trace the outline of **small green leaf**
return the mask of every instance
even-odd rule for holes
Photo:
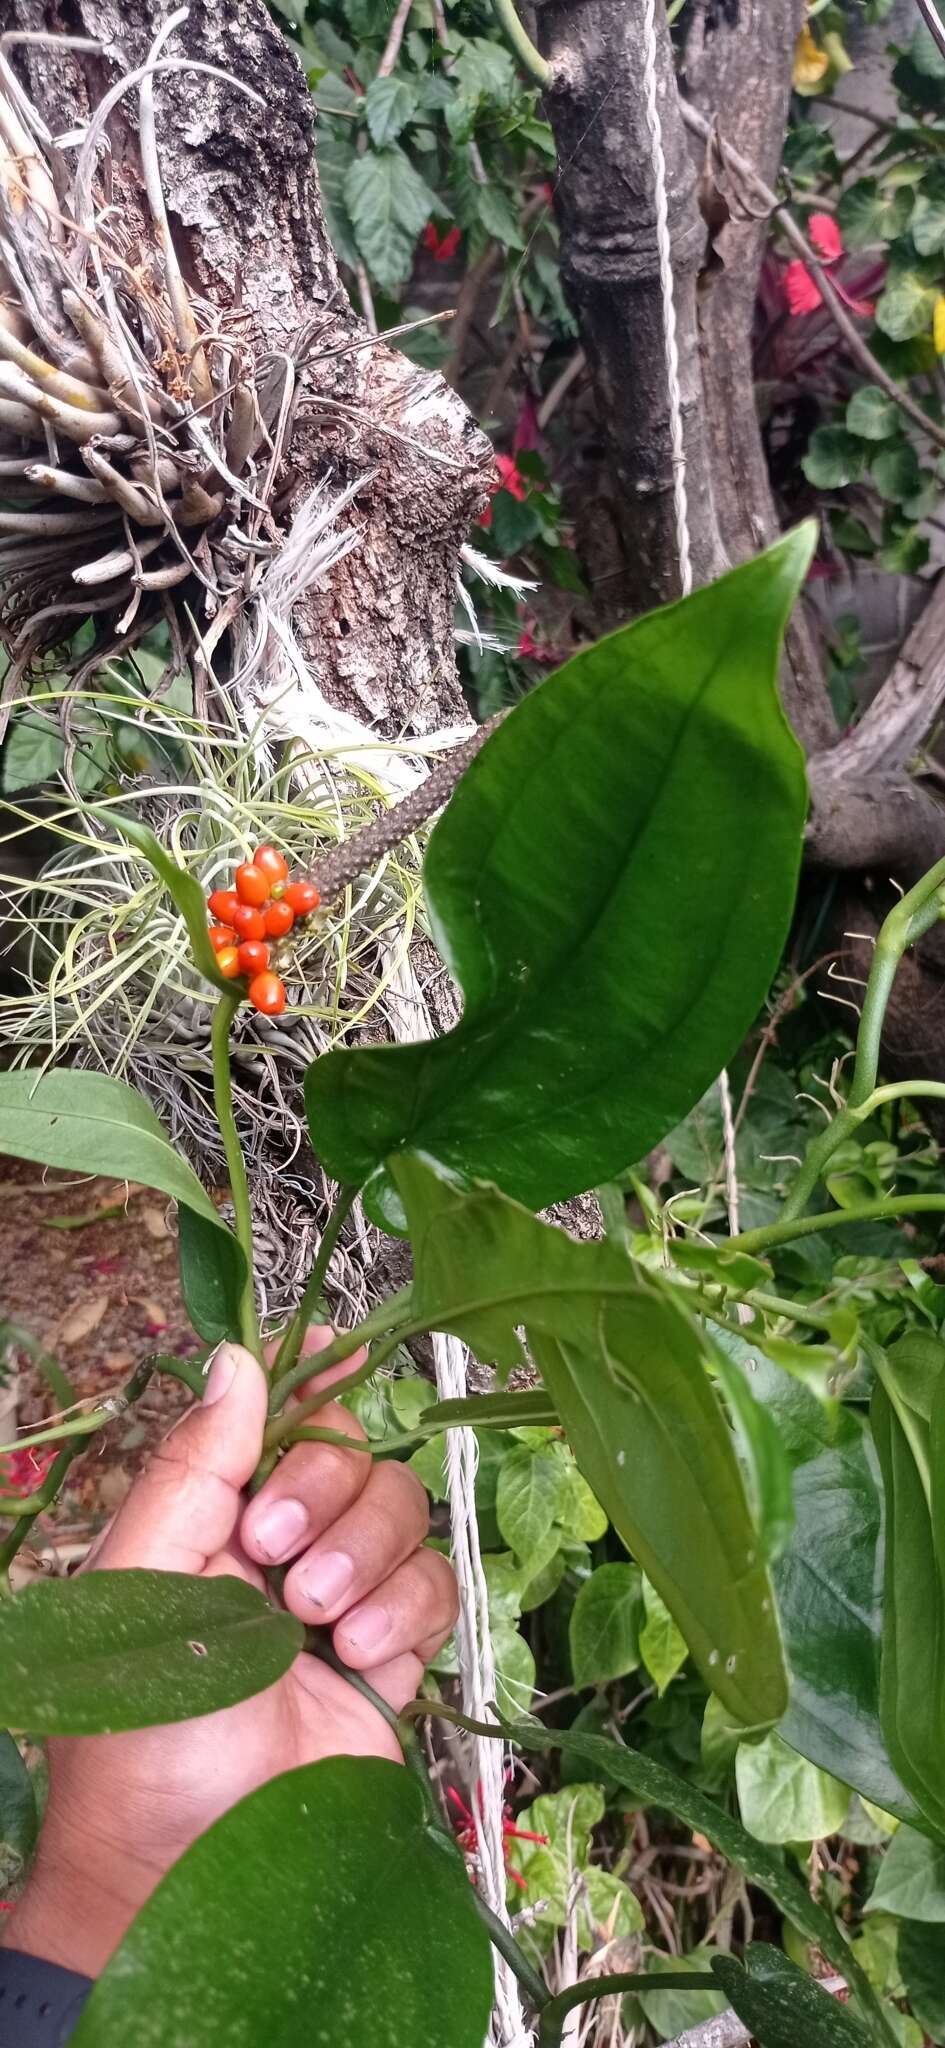
[[[763,1554],[769,1563],[778,1558],[786,1548],[794,1523],[791,1469],[782,1438],[770,1413],[755,1397],[740,1357],[728,1357],[724,1332],[718,1330],[713,1348],[716,1376],[729,1405],[754,1519],[759,1532]]]
[[[759,2048],[796,2048],[801,2041],[805,2048],[869,2048],[871,2038],[859,2020],[778,1949],[765,1944],[753,1944],[745,1951],[745,1967],[729,1955],[714,1955],[711,1966],[735,2011],[749,2029]]]
[[[642,1617],[641,1572],[632,1564],[607,1563],[597,1568],[580,1588],[570,1617],[569,1636],[572,1673],[576,1689],[605,1685],[637,1668],[640,1661],[639,1628]]]
[[[441,953],[465,996],[463,1019],[450,1034],[422,1044],[332,1051],[306,1074],[306,1104],[315,1150],[331,1175],[360,1186],[399,1148],[423,1150],[465,1177],[493,1180],[535,1209],[598,1184],[650,1149],[689,1110],[731,1055],[766,994],[792,912],[806,804],[802,760],[777,698],[776,676],[783,625],[809,561],[812,533],[809,525],[715,583],[587,648],[515,707],[467,770],[431,838],[425,868],[426,900]]]
[[[913,195],[907,188],[885,186],[874,179],[868,178],[856,182],[841,195],[837,217],[847,248],[852,251],[875,247],[895,239],[902,234],[909,220]]]
[[[846,412],[846,427],[850,433],[870,441],[885,441],[898,432],[902,416],[896,403],[877,385],[863,385],[855,392],[849,401]]]
[[[912,2013],[931,2040],[940,2042],[945,2036],[945,1926],[908,1920],[899,1928],[898,1947],[898,1962],[904,1988]]]
[[[572,1453],[566,1447],[560,1446],[563,1488],[557,1511],[558,1524],[565,1536],[572,1542],[591,1543],[598,1541],[607,1533],[608,1517],[574,1460]]]
[[[360,252],[374,278],[383,289],[396,292],[411,272],[417,239],[439,202],[401,148],[396,145],[355,157],[346,174],[343,194]]]
[[[883,1855],[875,1885],[864,1910],[868,1913],[889,1913],[906,1920],[940,1924],[945,1923],[945,1848],[904,1824],[895,1833]]]
[[[534,1655],[529,1645],[516,1627],[510,1622],[500,1621],[492,1631],[497,1684],[496,1699],[500,1715],[514,1715],[529,1711],[536,1686],[536,1669]]]
[[[14,1729],[45,1735],[81,1735],[113,1732],[184,1720],[230,1706],[270,1686],[286,1672],[303,1645],[303,1629],[293,1616],[274,1610],[256,1589],[230,1576],[202,1580],[170,1572],[125,1570],[94,1572],[77,1579],[33,1582],[0,1606],[0,1719]]]
[[[479,204],[479,218],[487,233],[508,249],[524,250],[525,239],[520,222],[518,210],[507,193],[498,186],[490,183],[480,187]]]
[[[416,94],[412,81],[403,75],[393,76],[376,76],[368,85],[365,97],[365,114],[371,140],[377,149],[395,140],[416,110]]]
[[[857,435],[838,425],[826,425],[817,427],[811,437],[807,452],[802,460],[802,469],[809,482],[819,489],[833,489],[845,487],[863,474],[866,464],[866,451]]]
[[[639,1648],[643,1663],[657,1686],[657,1692],[661,1696],[685,1662],[688,1653],[687,1646],[668,1609],[644,1574],[642,1588],[645,1619],[639,1637]]]
[[[850,1798],[846,1787],[802,1758],[773,1730],[761,1743],[741,1743],[736,1760],[736,1781],[743,1824],[760,1840],[773,1844],[807,1843],[821,1840],[841,1829]]]
[[[724,1244],[718,1247],[694,1240],[672,1239],[667,1247],[672,1263],[685,1270],[707,1274],[716,1283],[740,1292],[772,1286],[772,1274],[771,1267],[747,1254],[731,1250]]]
[[[557,1506],[562,1491],[558,1463],[546,1454],[517,1447],[504,1460],[500,1471],[496,1499],[496,1510],[500,1531],[504,1540],[518,1556],[526,1560],[533,1549],[543,1541],[556,1518]]]
[[[729,2002],[722,1991],[670,1989],[645,1991],[635,1994],[652,2031],[660,2041],[668,2042],[724,2012]],[[648,1977],[683,1971],[697,1974],[710,1968],[715,1950],[698,1947],[681,1957],[661,1955],[657,1952],[646,1953],[645,1970]]]
[[[936,301],[940,289],[937,279],[929,278],[919,267],[890,269],[887,283],[877,302],[875,318],[879,330],[894,340],[904,340],[930,331]]]
[[[880,494],[884,499],[900,503],[912,497],[920,488],[920,474],[917,454],[911,443],[903,442],[897,445],[883,448],[873,459],[871,466],[873,478]]]
[[[5,1897],[24,1877],[35,1846],[38,1832],[38,1815],[31,1776],[16,1744],[8,1732],[0,1732],[0,1895]]]
[[[478,1918],[461,1854],[430,1826],[419,1789],[410,1774],[389,1761],[336,1757],[275,1777],[226,1813],[175,1863],[136,1918],[97,1982],[71,2042],[77,2048],[248,2048],[312,2048],[313,2041],[371,2044],[373,2048],[480,2048],[488,2027],[493,1983],[490,1943]],[[277,1910],[273,1894],[274,1873],[280,1879]]]

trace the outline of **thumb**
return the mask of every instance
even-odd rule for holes
[[[250,1351],[225,1343],[214,1354],[202,1401],[189,1410],[161,1444],[121,1507],[95,1561],[96,1568],[116,1569],[136,1567],[197,1574],[229,1542],[244,1504],[240,1496],[259,1460],[267,1413],[267,1385],[264,1373]]]

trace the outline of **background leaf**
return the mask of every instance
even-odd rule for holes
[[[38,1815],[31,1775],[10,1733],[0,1732],[0,1895],[5,1896],[24,1876],[34,1849],[38,1832]]]
[[[191,2048],[258,2048],[263,2041],[284,2048],[310,2048],[319,2035],[333,2043],[369,2042],[376,2048],[482,2048],[492,2001],[492,1953],[476,1912],[462,1857],[428,1822],[419,1789],[408,1772],[392,1763],[368,1758],[334,1758],[279,1776],[239,1803],[195,1842],[163,1879],[99,1978],[72,2040],[78,2048],[166,2048],[184,2042]]]
[[[907,1921],[899,1928],[898,1961],[907,1998],[915,2018],[932,2040],[940,2042],[945,2036],[945,1925]]]
[[[534,1209],[593,1186],[642,1156],[682,1118],[731,1055],[767,991],[792,912],[806,801],[801,755],[781,710],[775,678],[783,625],[810,558],[812,531],[807,526],[684,602],[648,616],[582,652],[518,704],[467,771],[431,839],[425,866],[427,902],[439,949],[465,995],[464,1018],[452,1033],[425,1044],[336,1051],[314,1063],[305,1082],[314,1145],[329,1174],[361,1186],[394,1149],[412,1145],[465,1175],[490,1179]]]
[[[685,1662],[687,1654],[687,1646],[668,1609],[649,1580],[643,1576],[642,1592],[645,1618],[639,1635],[639,1645],[642,1661],[661,1695]]]
[[[635,1565],[613,1562],[600,1565],[580,1587],[569,1620],[569,1640],[573,1679],[577,1689],[605,1685],[639,1667],[639,1627],[643,1617],[642,1594],[642,1575]]]
[[[749,1831],[763,1841],[773,1844],[805,1843],[822,1840],[841,1829],[850,1803],[847,1788],[792,1750],[774,1730],[760,1743],[741,1743],[736,1760],[736,1782],[742,1820]]]
[[[874,1889],[865,1909],[867,1913],[884,1912],[924,1922],[945,1923],[945,1849],[908,1826],[902,1826],[896,1832],[883,1855]]]
[[[157,1570],[96,1571],[73,1580],[35,1581],[0,1606],[0,1721],[35,1735],[76,1735],[106,1733],[179,1721],[228,1707],[268,1687],[285,1673],[302,1647],[304,1631],[296,1618],[271,1608],[261,1592],[228,1575],[206,1580]]]

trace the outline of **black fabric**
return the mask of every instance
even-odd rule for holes
[[[0,2048],[62,2048],[74,2030],[92,1986],[89,1978],[39,1958],[7,1948],[0,1948]]]

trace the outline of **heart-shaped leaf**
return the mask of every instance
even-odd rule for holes
[[[361,1186],[397,1148],[414,1147],[467,1177],[489,1179],[536,1210],[606,1180],[643,1155],[685,1116],[732,1054],[764,999],[793,911],[806,802],[802,756],[783,716],[775,682],[783,626],[809,562],[813,535],[809,525],[680,604],[649,615],[585,650],[518,704],[469,768],[431,839],[424,872],[428,908],[439,949],[465,996],[464,1018],[449,1035],[423,1044],[335,1051],[309,1069],[305,1093],[313,1142],[326,1169],[340,1181]]]
[[[263,1595],[243,1581],[226,1575],[208,1580],[151,1570],[96,1571],[72,1580],[37,1581],[0,1605],[0,1722],[35,1735],[80,1735],[113,1732],[184,1720],[236,1704],[275,1683],[285,1673],[302,1647],[304,1631],[296,1618],[270,1607]]]
[[[418,1786],[407,1771],[392,1763],[369,1758],[332,1758],[277,1777],[240,1802],[204,1833],[162,1879],[96,1984],[72,2041],[75,2048],[164,2048],[186,2043],[186,2048],[311,2048],[315,2041],[392,2048],[480,2048],[488,2029],[493,1980],[491,1953],[460,1853],[430,1825]]]
[[[159,1120],[143,1097],[120,1079],[89,1071],[23,1069],[0,1074],[0,1151],[49,1166],[140,1183],[164,1193],[182,1205],[182,1277],[188,1309],[198,1333],[211,1343],[238,1334],[238,1306],[245,1275],[245,1261],[237,1240],[222,1221],[196,1175],[171,1144]]]
[[[786,1682],[773,1594],[729,1427],[711,1382],[715,1354],[681,1302],[681,1291],[646,1273],[612,1243],[576,1242],[493,1190],[459,1191],[418,1158],[405,1154],[392,1161],[393,1176],[406,1208],[414,1254],[413,1311],[427,1326],[461,1335],[482,1359],[514,1364],[519,1356],[517,1328],[524,1323],[530,1350],[585,1478],[619,1534],[665,1601],[707,1680],[735,1718],[746,1725],[765,1725],[779,1718],[786,1704]]]

